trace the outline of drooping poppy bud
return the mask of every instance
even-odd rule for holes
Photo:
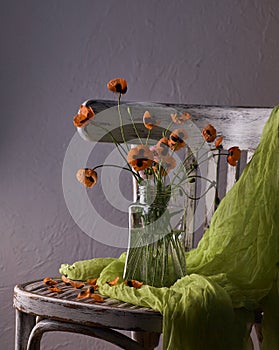
[[[222,136],[218,138],[215,140],[215,147],[218,148],[222,148],[222,144],[223,138]]]
[[[85,186],[85,187],[90,188],[94,186],[97,182],[97,174],[93,169],[85,168],[81,168],[83,169],[79,169],[76,175],[77,180]]]
[[[107,84],[107,89],[115,93],[125,94],[127,91],[127,83],[125,79],[121,78],[117,78],[110,80]]]
[[[92,108],[82,105],[81,104],[78,114],[74,117],[73,122],[76,127],[82,127],[86,125],[90,120],[94,118],[95,114]]]
[[[160,123],[156,118],[152,117],[149,111],[146,111],[143,116],[143,121],[144,125],[146,128],[151,130],[152,129],[160,124]]]

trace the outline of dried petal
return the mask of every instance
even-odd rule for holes
[[[56,286],[52,286],[48,287],[48,291],[49,290],[52,292],[58,293],[62,293],[63,291],[63,290]]]
[[[71,283],[72,281],[68,278],[65,276],[63,274],[61,278],[63,282],[67,285],[71,285]]]
[[[117,283],[119,279],[119,276],[117,276],[114,280],[107,282],[110,286],[115,286]]]
[[[49,286],[56,285],[57,283],[58,282],[49,277],[47,277],[43,279],[43,283]]]
[[[78,300],[79,299],[89,298],[90,296],[90,292],[89,294],[88,290],[82,290],[77,296]]]
[[[71,281],[71,286],[77,289],[80,289],[84,287],[84,283],[76,281]]]
[[[66,285],[70,285],[75,288],[79,289],[84,287],[84,283],[83,282],[75,281],[72,280],[63,275],[62,276],[61,278],[62,280]]]
[[[140,282],[136,280],[125,280],[123,283],[130,287],[136,288],[137,289],[141,288],[141,287],[143,284],[143,282]]]
[[[136,280],[132,280],[131,283],[132,281],[132,287],[136,288],[137,289],[141,288],[141,287],[143,284],[143,282],[140,282]]]
[[[93,278],[95,279],[87,279],[87,281],[86,282],[92,286],[95,286],[97,281],[97,278]]]
[[[104,302],[105,301],[103,297],[101,295],[97,294],[91,294],[90,296],[94,301],[99,302]]]

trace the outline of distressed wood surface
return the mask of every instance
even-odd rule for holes
[[[166,129],[169,125],[171,113],[189,112],[191,116],[189,124],[196,126],[200,132],[204,126],[209,123],[215,126],[215,128],[223,134],[225,147],[230,147],[237,144],[241,149],[254,149],[259,142],[264,125],[270,115],[272,107],[240,107],[218,106],[187,105],[181,104],[128,103],[122,102],[120,109],[122,115],[125,135],[127,142],[136,143],[137,137],[132,124],[130,115],[127,111],[129,107],[140,136],[144,138],[147,136],[147,131],[142,122],[143,113],[148,110],[152,113],[154,112],[161,122],[159,127],[153,129],[151,133],[151,140],[157,140],[161,137],[162,131]],[[110,134],[105,131],[110,130],[113,136],[118,142],[122,141],[121,131],[119,127],[119,115],[116,101],[96,100],[89,100],[84,103],[93,108],[96,114],[94,120],[89,122],[89,124],[82,128],[78,128],[78,131],[84,139],[90,141],[113,142]],[[170,130],[177,128],[177,125],[171,125]],[[191,127],[190,132],[195,130]]]
[[[76,299],[80,290],[64,284],[61,280],[57,279],[57,286],[64,291],[60,294],[50,292],[47,287],[40,281],[36,281],[16,286],[14,290],[14,305],[17,310],[44,318],[50,318],[63,321],[72,322],[88,325],[103,326],[118,329],[161,332],[162,328],[162,317],[160,313],[147,308],[136,306],[113,299],[105,297],[105,303],[99,303],[95,302],[91,299]],[[90,286],[85,285],[84,290]]]
[[[26,350],[28,342],[29,337],[32,330],[36,323],[36,319],[34,315],[20,311],[21,310],[16,310],[15,319],[16,323],[15,332],[15,350]]]
[[[209,227],[211,219],[217,207],[226,194],[240,177],[245,167],[250,160],[254,152],[253,150],[247,151],[243,150],[241,153],[241,157],[236,167],[230,166],[227,161],[227,158],[216,153],[216,157],[207,163],[204,172],[206,178],[216,183],[216,185],[209,190],[204,197],[200,198],[198,201],[194,201],[194,213],[193,217],[194,225],[192,241],[193,243],[191,248],[196,247],[203,235],[205,230]],[[197,197],[201,190],[201,185],[199,180],[196,181],[194,191]],[[221,154],[225,152],[224,150],[220,150]],[[204,186],[206,186],[206,182],[204,180]],[[208,183],[207,186],[211,186]]]

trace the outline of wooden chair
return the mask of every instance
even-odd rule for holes
[[[16,310],[16,350],[40,350],[40,339],[45,332],[60,331],[79,333],[106,340],[124,349],[154,349],[158,344],[160,334],[162,330],[162,314],[149,309],[106,298],[104,303],[97,303],[87,299],[77,299],[78,291],[71,286],[67,286],[57,279],[58,285],[62,287],[63,293],[59,294],[52,293],[41,281],[35,281],[16,286],[14,292],[14,306]],[[208,192],[199,203],[198,208],[195,201],[189,200],[189,215],[194,217],[187,229],[185,241],[185,249],[189,250],[196,246],[207,226],[216,207],[216,200],[222,200],[226,193],[237,180],[246,164],[250,159],[254,150],[258,144],[263,127],[271,112],[271,108],[202,106],[190,105],[150,104],[146,105],[130,104],[140,110],[149,106],[166,110],[173,109],[179,112],[187,112],[191,114],[191,119],[200,131],[209,122],[222,132],[225,140],[225,145],[234,146],[239,146],[242,151],[241,158],[236,168],[228,167],[225,157],[216,155],[216,161],[210,162],[206,171],[207,175],[216,182],[216,189]],[[110,118],[115,111],[115,103],[111,101],[96,101],[90,100],[85,103],[92,107],[95,112],[102,114],[101,118],[103,125],[109,125],[115,138],[120,142],[121,136],[117,118]],[[111,142],[111,136],[102,132],[96,135],[96,131],[90,123],[89,125],[78,130],[82,137],[90,141]],[[127,141],[133,143],[137,138],[132,125],[125,120],[125,115],[123,115],[125,133],[128,137]],[[141,116],[136,114],[135,121],[141,135],[145,134],[146,130],[141,126],[142,122]],[[133,340],[116,330],[128,330],[133,332]],[[189,191],[199,191],[197,182]]]

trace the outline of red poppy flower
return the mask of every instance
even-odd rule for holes
[[[110,80],[107,84],[107,86],[108,90],[113,91],[111,92],[125,94],[127,91],[127,83],[125,79],[121,78],[117,78]]]
[[[171,132],[168,142],[169,148],[172,150],[177,151],[182,148],[186,146],[186,144],[184,141],[187,137],[187,131],[183,129],[177,129]]]
[[[86,125],[89,121],[89,120],[93,119],[93,118],[95,114],[92,108],[87,106],[81,105],[78,113],[74,118],[73,122],[76,127],[81,127]]]
[[[85,168],[83,169],[79,169],[76,175],[77,180],[85,186],[85,187],[90,188],[94,186],[97,182],[97,173],[92,169]]]
[[[241,150],[236,146],[229,148],[228,151],[227,162],[232,166],[236,166],[241,156]]]
[[[161,123],[153,117],[151,115],[149,112],[150,111],[146,111],[143,116],[143,120],[144,126],[148,129],[153,129],[153,127],[157,126]]]
[[[209,143],[209,142],[213,142],[215,140],[217,133],[215,128],[210,124],[209,124],[205,126],[202,131],[202,135],[205,141]]]
[[[153,160],[154,156],[152,152],[147,146],[143,145],[138,145],[133,148],[128,152],[127,159],[128,163],[137,171],[144,170],[152,165]]]

